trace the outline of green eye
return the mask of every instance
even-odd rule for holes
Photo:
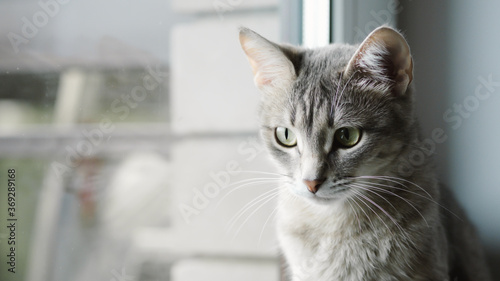
[[[352,147],[358,143],[361,136],[361,132],[359,129],[351,127],[345,127],[338,129],[335,133],[335,140],[339,145],[340,143],[341,147],[348,148]]]
[[[276,138],[279,144],[286,147],[292,147],[296,145],[297,143],[297,138],[295,134],[289,129],[284,127],[277,127],[275,131]]]

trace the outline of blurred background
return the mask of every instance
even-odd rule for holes
[[[101,280],[105,281],[282,280],[274,229],[275,198],[269,189],[278,185],[275,176],[261,172],[274,172],[257,135],[258,126],[256,112],[259,94],[253,84],[252,74],[238,42],[237,27],[247,26],[271,40],[314,47],[331,43],[358,43],[376,27],[387,22],[400,29],[408,39],[414,59],[417,106],[425,136],[432,140],[433,132],[443,129],[447,139],[429,148],[438,162],[440,179],[452,188],[478,228],[497,278],[500,261],[500,182],[496,177],[500,159],[500,110],[500,30],[499,1],[324,0],[204,0],[196,1],[168,0],[121,1],[73,0],[1,0],[0,5],[0,264],[0,280],[55,281]],[[8,172],[15,169],[15,212],[8,211]],[[15,275],[9,271],[11,232],[8,219],[15,219]]]

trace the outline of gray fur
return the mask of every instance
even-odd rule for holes
[[[279,68],[291,82],[285,85],[266,79],[266,72],[273,69],[260,70],[261,65],[253,63],[257,86],[263,91],[260,110],[261,134],[270,154],[284,176],[284,189],[280,196],[278,212],[278,234],[281,247],[288,264],[291,280],[437,280],[490,280],[481,248],[474,230],[448,190],[439,185],[430,159],[408,171],[400,167],[421,144],[418,124],[413,112],[414,91],[411,84],[401,92],[398,77],[391,76],[392,66],[382,59],[372,71],[347,72],[346,67],[361,47],[336,44],[314,50],[272,43],[247,29],[241,29],[240,39],[251,63],[259,60],[259,49],[271,48],[277,62],[288,60],[293,66]],[[334,130],[347,126],[363,129],[360,143],[350,149],[338,148],[332,141]],[[292,148],[280,146],[276,141],[275,128],[279,126],[292,129],[298,137],[298,146]],[[326,178],[316,194],[309,192],[302,181],[312,179]],[[379,55],[389,55],[390,50],[382,50]],[[251,51],[245,44],[252,41]]]

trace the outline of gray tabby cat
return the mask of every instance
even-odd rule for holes
[[[278,219],[279,240],[293,280],[437,280],[490,280],[483,253],[474,230],[448,190],[438,184],[430,159],[408,171],[400,166],[421,145],[419,131],[413,108],[413,65],[409,48],[403,36],[392,28],[382,26],[374,31],[358,46],[334,44],[323,48],[311,49],[276,44],[245,28],[240,29],[240,42],[253,70],[256,85],[263,92],[260,109],[261,135],[271,155],[284,176],[284,186],[279,198]]]

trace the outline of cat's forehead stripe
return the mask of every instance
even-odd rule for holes
[[[295,127],[296,117],[297,113],[295,105],[296,104],[290,97],[289,101],[290,109],[290,121],[293,127],[294,125]]]
[[[334,115],[333,100],[334,90],[329,87],[325,81],[319,80],[316,76],[316,79],[302,79],[302,81],[306,81],[308,82],[297,83],[294,91],[293,99],[295,104],[297,104],[300,112],[295,114],[299,118],[298,120],[305,131],[309,135],[313,133],[315,126],[322,126],[323,123],[329,127],[333,127],[334,121]]]
[[[314,98],[310,100],[310,105],[308,106],[306,106],[306,108],[308,107],[307,115],[305,115],[307,124],[307,131],[309,135],[312,133],[314,122],[315,113],[316,107],[316,103]]]

